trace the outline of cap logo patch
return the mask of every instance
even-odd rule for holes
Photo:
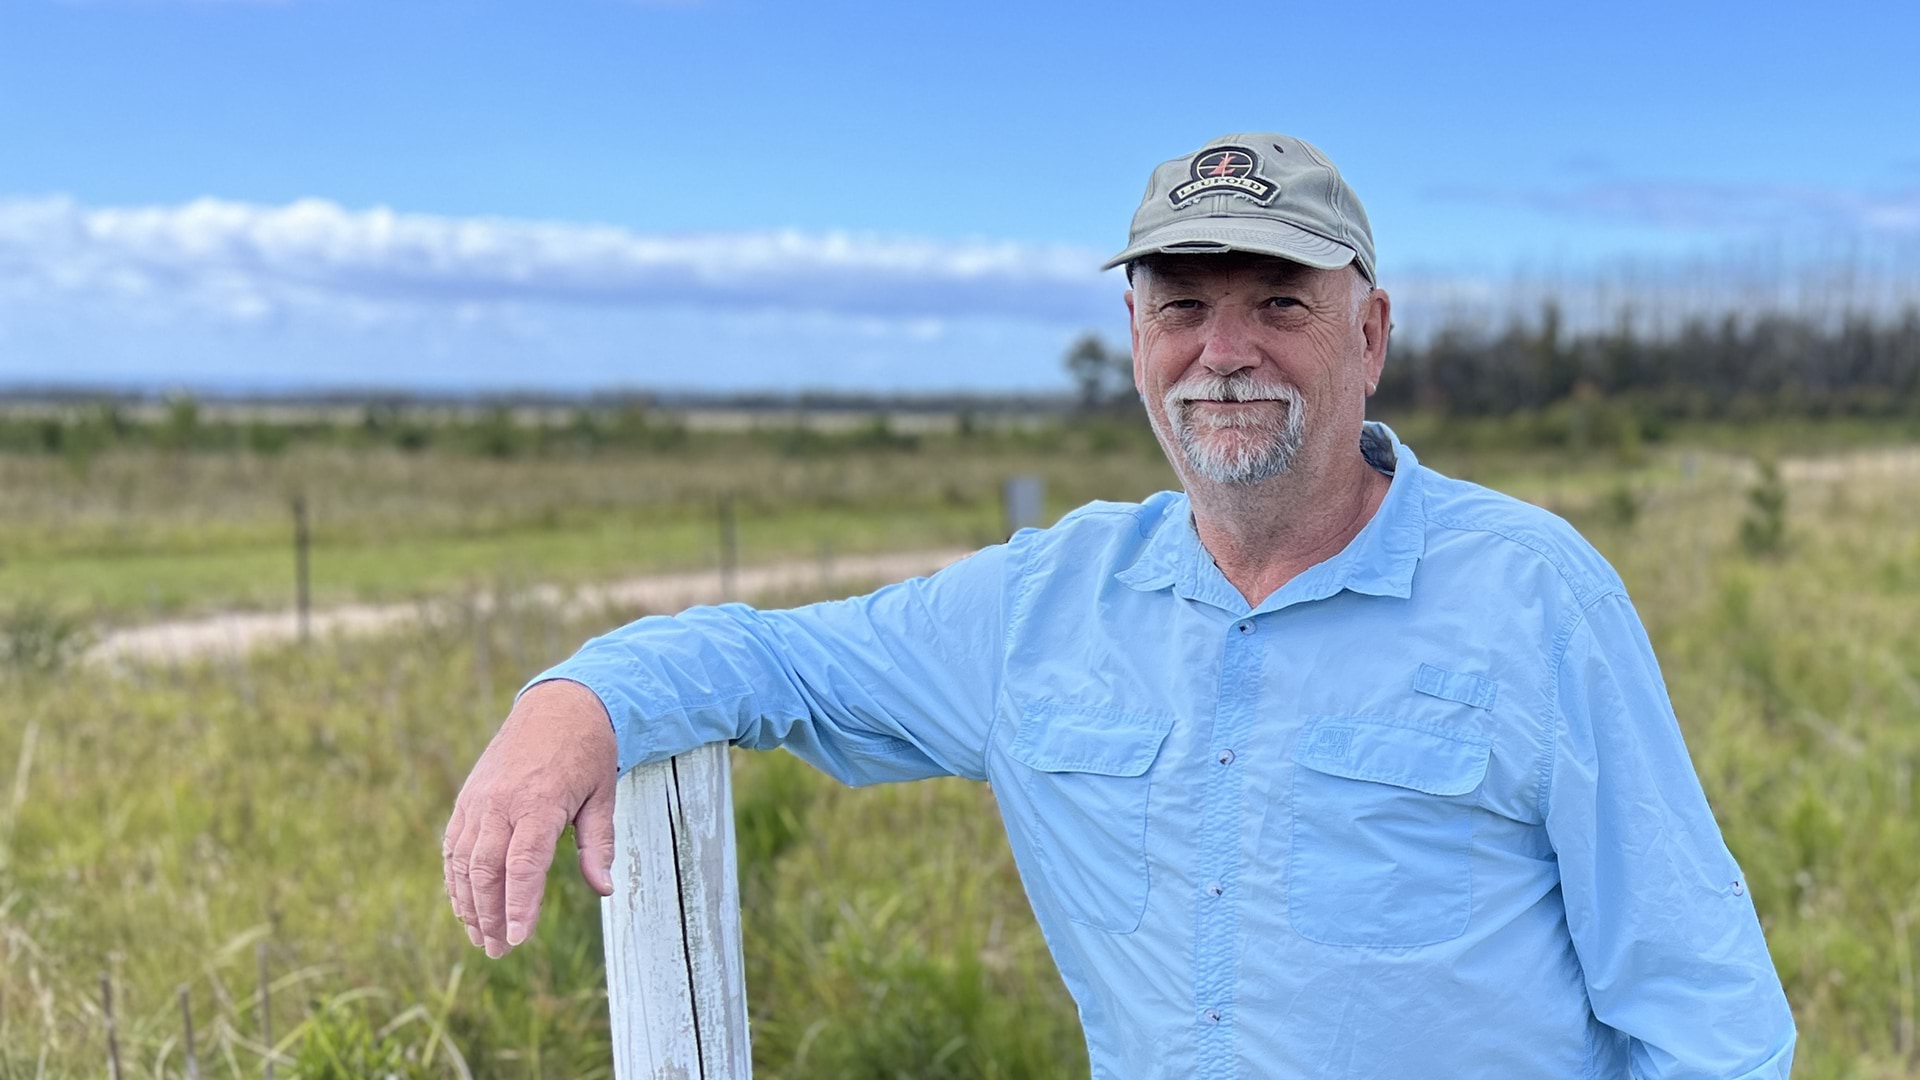
[[[1268,205],[1277,193],[1277,185],[1257,175],[1259,159],[1251,149],[1238,146],[1221,146],[1210,148],[1196,155],[1190,163],[1191,180],[1169,191],[1169,198],[1176,209],[1209,192],[1222,191],[1249,199],[1260,205]]]

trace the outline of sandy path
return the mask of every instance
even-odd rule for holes
[[[297,615],[291,612],[235,613],[159,622],[107,632],[85,655],[95,662],[164,662],[233,654],[266,645],[293,641],[298,635]],[[970,553],[963,548],[837,557],[828,569],[817,560],[796,560],[739,569],[731,595],[748,599],[765,594],[820,589],[825,582],[861,586],[929,573]],[[728,598],[718,572],[708,571],[650,575],[570,589],[549,585],[528,589],[526,599],[574,614],[612,605],[666,612]],[[1920,446],[1900,445],[1833,454],[1782,459],[1781,472],[1786,481],[1825,483],[1866,479],[1888,479],[1909,483],[1920,473]],[[418,620],[435,600],[383,604],[353,604],[318,610],[311,615],[311,631],[316,637],[381,631]],[[1697,452],[1696,460],[1720,460],[1749,482],[1758,473],[1750,460],[1736,455]],[[491,606],[491,596],[476,597],[483,610]]]
[[[237,612],[154,623],[107,632],[84,654],[89,662],[106,663],[180,661],[240,653],[259,647],[296,640],[299,632],[297,613],[289,611],[251,613]],[[962,548],[867,555],[837,556],[828,567],[817,560],[799,560],[739,568],[731,594],[740,598],[821,588],[823,581],[850,585],[897,581],[931,572],[970,554]],[[728,598],[718,570],[641,576],[598,585],[569,588],[547,585],[531,588],[516,598],[557,608],[564,614],[584,613],[612,605],[668,612]],[[420,619],[433,600],[382,604],[353,604],[314,610],[310,617],[310,631],[316,639],[338,634],[361,634],[391,629]],[[493,604],[490,595],[476,598],[483,609]]]

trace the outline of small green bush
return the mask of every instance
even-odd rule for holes
[[[76,659],[91,642],[92,636],[84,621],[43,601],[28,600],[0,610],[0,667],[19,672],[47,673],[60,670]]]
[[[1785,518],[1787,494],[1776,463],[1770,459],[1760,462],[1758,482],[1747,491],[1748,511],[1740,526],[1740,543],[1748,554],[1759,557],[1777,556],[1786,547],[1786,531]]]

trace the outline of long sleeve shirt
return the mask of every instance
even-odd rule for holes
[[[1566,523],[1546,511],[1424,467],[1386,426],[1367,424],[1361,450],[1392,481],[1378,512],[1343,550],[1251,607],[1207,556],[1182,493],[1087,506],[937,572],[858,597],[777,611],[727,604],[644,618],[599,637],[527,685],[562,677],[592,688],[612,716],[623,770],[721,739],[750,749],[783,746],[849,785],[955,775],[991,783],[1026,891],[1082,1022],[1095,1080],[1232,1077],[1678,1080],[1788,1077],[1796,1031],[1740,866],[1725,844],[1694,771],[1646,633],[1614,569]]]

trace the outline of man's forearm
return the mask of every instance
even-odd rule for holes
[[[689,608],[677,615],[645,617],[590,640],[573,656],[534,677],[528,688],[553,679],[571,680],[598,698],[617,737],[619,770],[671,757],[708,742],[727,741],[758,750],[783,746],[845,783],[862,784],[944,775],[983,778],[986,733],[991,725],[1004,659],[1003,597],[1010,548],[997,544],[931,575],[884,587],[865,596],[764,612],[739,603]]]

